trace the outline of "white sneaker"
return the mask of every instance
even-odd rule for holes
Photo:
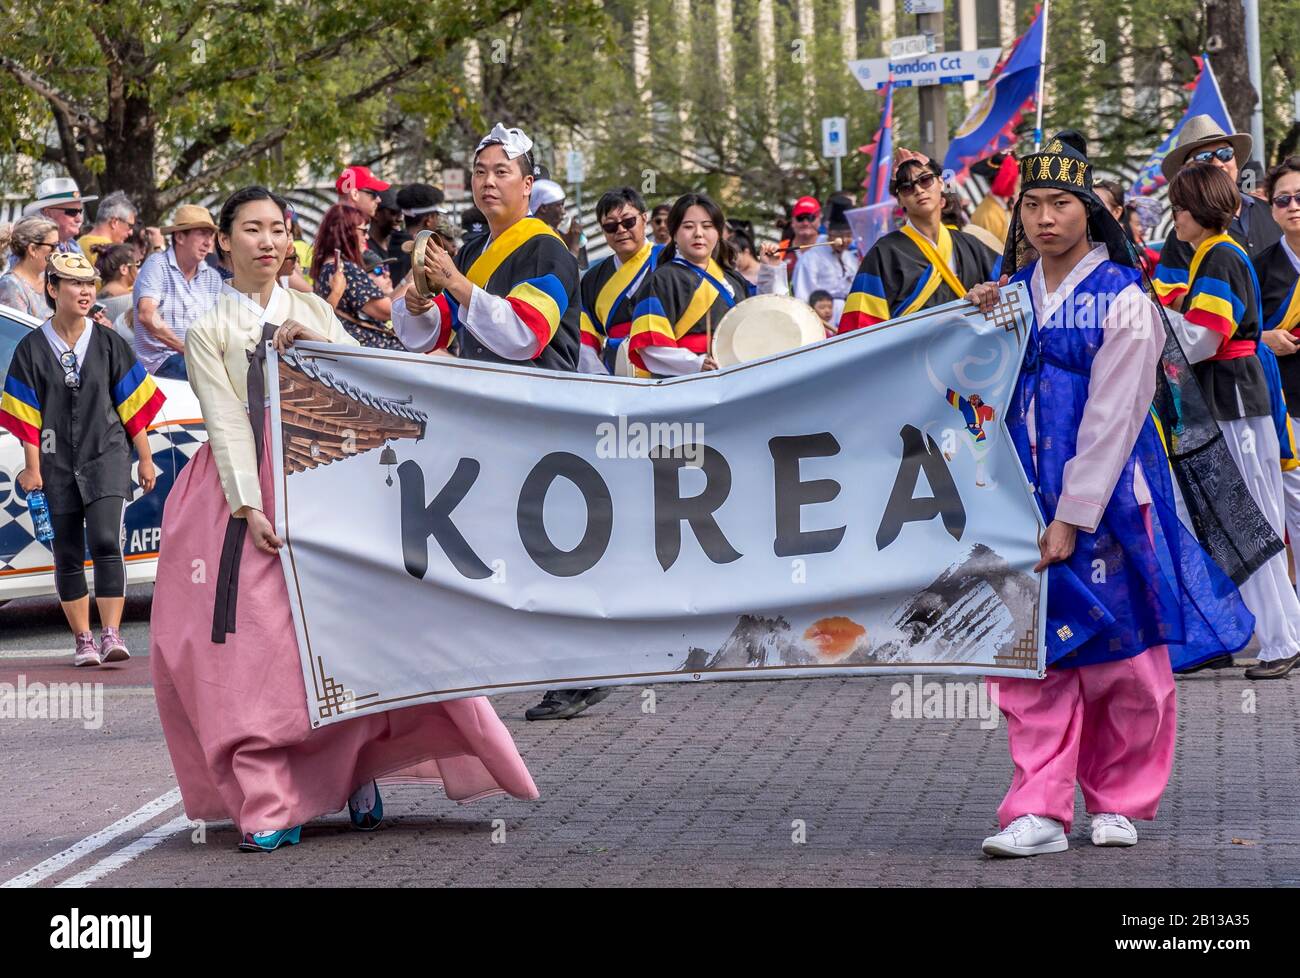
[[[982,849],[985,854],[994,856],[1021,857],[1064,851],[1068,848],[1068,841],[1061,822],[1049,817],[1028,814],[1018,817],[999,833],[984,840]]]
[[[1137,845],[1137,834],[1135,826],[1126,816],[1114,813],[1100,813],[1092,817],[1092,843],[1097,846],[1110,846],[1125,847]]]

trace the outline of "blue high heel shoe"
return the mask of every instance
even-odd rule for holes
[[[367,812],[360,812],[354,808],[350,798],[348,807],[351,821],[354,828],[361,831],[372,831],[379,826],[383,818],[383,808],[382,799],[376,782],[371,782],[374,786],[375,800],[374,806]]]
[[[299,845],[302,825],[285,830],[276,830],[245,834],[238,847],[240,851],[255,852],[271,852],[283,845]]]

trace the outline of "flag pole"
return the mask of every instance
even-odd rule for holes
[[[1203,69],[1208,75],[1228,122],[1228,127],[1230,131],[1235,131],[1235,126],[1232,121],[1226,102],[1223,98],[1221,90],[1216,76],[1212,67],[1208,53],[1202,52],[1202,59]]]
[[[1043,100],[1045,84],[1045,55],[1048,37],[1048,20],[1050,0],[1044,0],[1042,12],[1043,21],[1042,28],[1042,38],[1040,50],[1038,87],[1036,95],[1036,123],[1034,133],[1034,149],[1036,153],[1041,147],[1042,139]]]

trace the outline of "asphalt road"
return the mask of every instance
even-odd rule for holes
[[[1080,800],[1069,852],[1027,860],[993,861],[981,856],[978,843],[995,827],[995,810],[1011,774],[1003,726],[966,720],[896,717],[894,679],[710,683],[623,689],[571,722],[526,723],[521,715],[531,696],[495,699],[543,794],[534,804],[497,798],[460,807],[425,787],[386,788],[386,824],[369,836],[352,832],[343,813],[307,825],[301,846],[268,855],[239,853],[230,823],[194,826],[183,817],[148,681],[148,588],[130,593],[125,636],[137,655],[124,666],[75,671],[57,602],[27,599],[0,609],[0,682],[102,682],[103,720],[0,719],[0,776],[14,817],[0,822],[0,883],[13,886],[189,886],[695,885],[1126,886],[1297,886],[1300,874],[1300,679],[1251,684],[1236,671],[1179,679],[1179,743],[1173,779],[1156,822],[1139,824],[1140,844],[1131,850],[1093,848]]]

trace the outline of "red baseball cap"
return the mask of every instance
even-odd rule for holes
[[[369,168],[364,166],[350,166],[342,171],[336,182],[335,186],[338,193],[343,193],[345,185],[351,184],[350,189],[365,191],[369,190],[379,192],[387,191],[391,185],[375,177]]]
[[[820,202],[815,198],[810,196],[806,196],[798,199],[793,206],[792,211],[792,216],[795,217],[805,214],[813,214],[820,213],[821,209]]]

